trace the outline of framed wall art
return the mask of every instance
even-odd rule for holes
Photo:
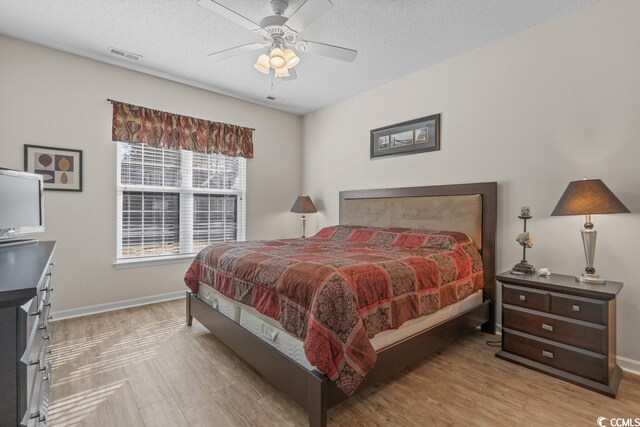
[[[24,144],[24,167],[25,171],[42,175],[45,190],[71,191],[82,191],[82,150],[77,150]]]
[[[370,131],[370,159],[388,156],[403,155],[423,152],[440,150],[440,114],[433,115],[397,124],[376,129]]]

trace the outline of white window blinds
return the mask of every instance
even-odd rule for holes
[[[222,155],[160,149],[137,143],[118,142],[117,228],[118,232],[118,259],[142,257],[166,256],[195,253],[212,243],[245,239],[245,227],[246,159]]]

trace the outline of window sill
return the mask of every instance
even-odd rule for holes
[[[114,268],[118,270],[123,269],[146,267],[161,265],[182,263],[187,262],[191,262],[195,258],[196,254],[182,254],[178,255],[155,257],[133,258],[116,260],[113,264]]]

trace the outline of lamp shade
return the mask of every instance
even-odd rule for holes
[[[294,67],[298,64],[300,60],[292,49],[288,48],[283,51],[283,53],[286,63],[286,67],[289,69]]]
[[[265,74],[269,74],[269,56],[263,53],[263,54],[259,56],[254,66],[260,72]]]
[[[265,54],[261,54],[263,55],[260,55],[257,61],[254,66],[257,69],[261,72],[265,74],[269,74],[270,66],[269,60],[270,60],[269,56]]]
[[[296,213],[300,213],[304,214],[309,213],[316,213],[317,211],[310,197],[303,195],[297,198],[290,211]]]
[[[287,77],[290,75],[288,70],[286,66],[282,66],[284,67],[277,68],[275,71],[276,78],[277,77],[281,78],[283,77]]]
[[[269,62],[270,66],[277,69],[283,67],[286,63],[283,52],[280,48],[276,47],[270,52],[270,58]]]
[[[552,216],[571,215],[607,214],[616,213],[630,213],[628,209],[599,178],[589,180],[571,181],[551,214]]]

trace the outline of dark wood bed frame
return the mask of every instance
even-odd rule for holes
[[[352,191],[340,191],[340,220],[343,221],[343,209],[345,201],[352,199],[462,195],[482,195],[482,256],[484,265],[485,295],[483,303],[427,330],[423,331],[379,351],[376,364],[357,389],[356,393],[384,380],[413,364],[424,357],[454,341],[481,325],[482,331],[495,334],[495,316],[493,304],[496,292],[495,277],[495,241],[497,217],[497,183],[483,183]],[[310,427],[325,427],[327,423],[327,410],[349,398],[325,375],[318,371],[309,371],[290,358],[200,300],[196,294],[187,291],[186,306],[186,323],[190,326],[194,317],[232,350],[283,392],[307,410]]]

